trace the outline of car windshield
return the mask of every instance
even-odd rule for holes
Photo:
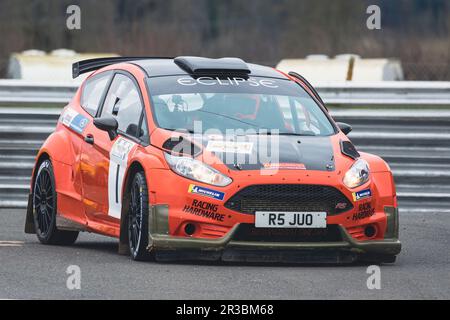
[[[205,77],[193,78],[189,76],[167,76],[147,79],[149,91],[151,96],[153,111],[157,125],[162,128],[170,130],[180,130],[204,133],[209,130],[215,130],[224,133],[230,130],[238,130],[273,133],[283,135],[293,135],[326,136],[334,134],[334,128],[325,114],[312,98],[295,82],[282,79],[251,77],[247,79],[239,78],[223,78]]]

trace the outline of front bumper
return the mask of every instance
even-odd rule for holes
[[[149,213],[149,245],[148,250],[155,253],[156,259],[165,261],[176,260],[212,260],[254,262],[282,262],[293,263],[297,262],[318,263],[350,263],[359,260],[366,260],[384,262],[395,262],[395,256],[401,252],[401,244],[398,238],[398,212],[396,208],[386,207],[385,211],[388,217],[387,236],[391,237],[382,240],[364,241],[357,241],[352,238],[343,226],[338,225],[342,240],[338,242],[284,242],[240,241],[232,240],[238,227],[237,223],[224,237],[217,239],[206,239],[170,236],[168,220],[169,210],[167,205],[158,205],[152,207]]]

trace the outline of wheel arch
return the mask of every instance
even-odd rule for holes
[[[394,177],[389,165],[385,160],[378,156],[366,153],[360,152],[362,158],[368,162],[370,168],[372,184],[372,189],[377,190],[378,198],[378,203],[382,203],[385,205],[390,206],[397,207],[396,188]]]
[[[33,188],[35,181],[37,172],[39,168],[39,167],[43,161],[48,160],[51,162],[51,158],[48,152],[47,151],[43,151],[39,153],[36,159],[31,178],[30,193],[33,193]]]
[[[143,165],[139,161],[135,160],[130,165],[126,173],[123,185],[122,202],[122,207],[120,223],[119,248],[119,254],[123,254],[125,255],[129,254],[129,248],[128,237],[127,224],[128,204],[129,200],[128,197],[128,193],[132,180],[137,172],[143,172],[147,179],[146,173]]]
[[[387,162],[380,157],[375,155],[363,152],[360,152],[361,158],[362,158],[368,162],[370,167],[371,172],[391,172],[391,170]]]
[[[35,165],[32,172],[30,182],[30,191],[28,197],[27,210],[25,222],[25,226],[24,231],[29,234],[35,234],[35,226],[33,214],[33,198],[34,186],[37,173],[40,166],[43,161],[47,160],[51,161],[50,156],[47,152],[41,150],[36,158]]]

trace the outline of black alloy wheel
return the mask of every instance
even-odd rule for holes
[[[35,231],[40,242],[44,244],[67,245],[73,244],[77,239],[79,232],[77,231],[72,231],[58,230],[56,226],[57,202],[57,197],[54,174],[52,165],[49,160],[44,160],[40,165],[35,179],[33,191],[33,202]]]
[[[139,172],[135,174],[129,189],[128,235],[131,258],[137,260],[147,260],[151,257],[148,251],[149,234],[148,236],[148,210],[149,206],[148,199],[148,190],[144,172]]]

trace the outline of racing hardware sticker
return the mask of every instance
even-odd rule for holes
[[[60,118],[62,123],[69,128],[76,132],[81,134],[89,122],[88,118],[79,113],[73,109],[71,108],[67,108],[63,113]]]
[[[370,189],[366,189],[358,192],[355,192],[351,195],[353,195],[353,199],[354,201],[358,201],[363,199],[368,198],[372,196],[371,190]]]
[[[191,184],[188,189],[189,194],[190,193],[197,194],[215,199],[223,201],[222,200],[224,199],[225,193],[211,189],[202,187],[201,186],[197,186],[193,184]]]
[[[354,221],[359,220],[373,216],[375,214],[375,210],[370,202],[366,203],[364,203],[359,205],[358,212],[354,214],[353,213],[352,220]]]
[[[203,217],[221,222],[223,222],[225,217],[225,215],[217,212],[218,210],[218,206],[217,204],[213,204],[203,201],[195,200],[194,198],[191,205],[185,205],[183,209],[184,212],[192,214]]]
[[[264,163],[263,165],[264,169],[275,170],[306,170],[306,166],[302,163]]]
[[[122,191],[123,181],[128,161],[128,157],[131,151],[136,144],[124,138],[119,137],[112,146],[110,153],[110,159],[108,177],[108,200],[109,208],[108,215],[118,219],[121,217],[122,201]]]
[[[206,150],[211,152],[226,153],[249,154],[253,153],[252,152],[253,146],[253,142],[242,142],[230,141],[212,140],[214,141],[209,140],[207,145]]]

